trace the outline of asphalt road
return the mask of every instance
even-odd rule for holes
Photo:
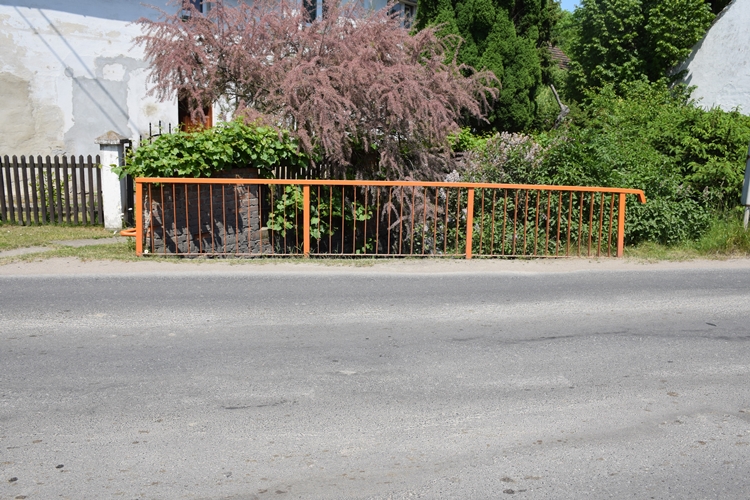
[[[519,274],[367,274],[331,271],[301,274],[249,272],[142,276],[0,277],[0,499],[69,499],[440,498],[530,498],[747,499],[750,492],[750,271],[740,269]]]

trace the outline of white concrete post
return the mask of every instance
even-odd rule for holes
[[[115,230],[123,229],[123,209],[125,194],[125,180],[120,178],[112,171],[112,167],[121,165],[124,160],[124,146],[130,140],[112,131],[110,131],[94,140],[100,147],[100,153],[103,205],[105,228]]]

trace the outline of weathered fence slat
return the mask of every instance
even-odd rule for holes
[[[45,191],[44,178],[44,172],[42,160],[42,156],[37,156],[37,164],[39,197],[39,201],[41,210],[41,219],[43,223],[47,223],[47,205],[46,207],[47,200]]]
[[[50,223],[55,223],[57,216],[55,201],[55,192],[53,188],[53,174],[51,160],[49,156],[46,156],[45,168],[45,172],[47,183],[47,201],[49,212],[49,219]]]
[[[62,223],[63,219],[62,196],[61,197],[62,190],[62,186],[60,174],[60,162],[58,157],[54,157],[55,179],[55,188],[54,192],[56,210],[57,220],[58,223]]]
[[[65,221],[69,224],[71,223],[71,199],[69,185],[69,181],[71,177],[70,173],[70,169],[69,162],[67,157],[63,157],[63,161],[64,177],[63,176],[64,196]],[[71,157],[74,164],[75,162],[75,157]]]
[[[13,170],[14,176],[15,196],[18,206],[16,212],[17,216],[17,220],[19,223],[23,223],[23,211],[22,207],[21,186],[17,157],[14,154],[12,161]]]
[[[29,160],[31,187],[32,198],[34,219],[34,224],[39,224],[39,208],[38,199],[37,184],[36,167],[34,157],[30,155]]]
[[[4,171],[4,163],[0,157],[0,216],[3,221],[7,221],[7,212],[5,192]]]
[[[95,162],[91,157],[55,157],[11,156],[0,157],[0,222],[29,225],[34,224],[64,223],[85,224],[103,224],[103,195],[101,189],[101,175],[98,155]]]
[[[25,218],[25,222],[28,226],[31,222],[31,206],[28,187],[27,163],[25,156],[21,156],[21,167],[23,190],[24,196]]]
[[[71,167],[71,171],[70,180],[72,184],[73,200],[73,218],[75,224],[79,224],[79,210],[78,197],[75,193],[79,192],[78,187],[76,167],[77,167],[76,162],[75,156],[72,156],[70,163]],[[83,191],[84,187],[83,177],[81,175],[81,183],[80,190]],[[85,205],[85,200],[82,195],[82,199],[81,206],[84,207]],[[85,217],[84,215],[83,221],[84,225],[86,222]],[[83,169],[83,165],[81,165],[81,169]]]
[[[92,188],[89,186],[87,186],[86,179],[86,170],[84,161],[82,156],[81,156],[78,163],[79,167],[77,174],[79,176],[80,190],[80,204],[81,216],[83,224],[87,224],[91,222],[87,215],[87,205],[86,190]]]
[[[15,213],[15,208],[13,192],[13,180],[10,160],[8,156],[4,156],[4,161],[5,171],[6,177],[7,193],[9,213],[8,218],[9,222],[16,222]]]

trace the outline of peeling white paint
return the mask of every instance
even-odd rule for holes
[[[121,81],[125,78],[126,69],[123,65],[119,64],[107,64],[102,69],[102,78],[109,80],[117,81]]]
[[[0,100],[0,116],[13,116],[15,123],[3,126],[0,136],[0,154],[98,154],[94,139],[110,129],[135,139],[148,128],[148,122],[177,123],[176,102],[163,103],[147,96],[147,66],[140,48],[133,46],[133,37],[140,35],[140,27],[132,22],[141,17],[154,17],[155,11],[141,4],[139,0],[123,0],[116,2],[101,0],[34,0],[16,1],[0,0],[0,88],[14,93],[19,98]]]

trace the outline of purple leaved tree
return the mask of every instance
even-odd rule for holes
[[[433,27],[410,35],[397,16],[388,14],[388,8],[374,13],[355,1],[342,5],[327,1],[325,15],[311,22],[300,0],[255,0],[251,3],[240,2],[235,6],[212,0],[207,14],[201,15],[186,2],[179,0],[173,3],[185,9],[179,14],[162,13],[160,21],[139,20],[144,34],[137,39],[151,63],[153,90],[162,99],[178,96],[189,101],[194,120],[202,120],[206,104],[220,100],[231,103],[236,115],[289,129],[306,152],[328,163],[333,175],[340,176],[437,179],[443,176],[449,151],[447,135],[458,130],[460,119],[470,116],[482,119],[497,85],[494,75],[457,64],[455,56],[457,41],[438,37]]]

